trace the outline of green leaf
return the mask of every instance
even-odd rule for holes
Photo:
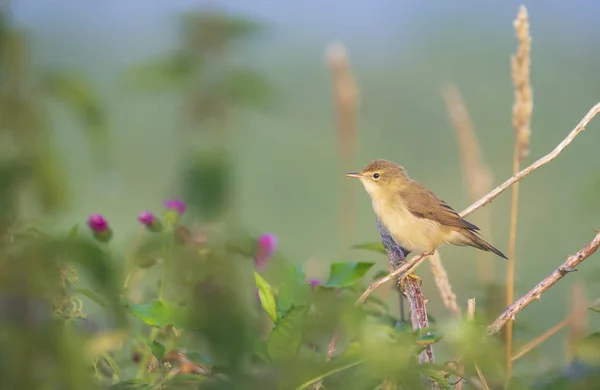
[[[155,340],[153,340],[151,344],[150,342],[148,345],[151,349],[152,353],[158,361],[161,361],[165,355],[166,349],[164,345],[160,343]]]
[[[588,309],[595,312],[600,313],[600,308],[590,307]]]
[[[325,286],[328,287],[346,287],[354,285],[357,282],[367,273],[374,264],[370,262],[362,262],[344,263],[338,262],[332,264],[329,278]]]
[[[302,344],[303,338],[303,330],[306,319],[307,306],[295,307],[289,310],[287,314],[277,322],[275,328],[270,332],[267,344],[268,354],[272,361],[280,361],[294,358],[297,354]]]
[[[103,357],[103,358],[107,363],[113,371],[114,375],[116,375],[117,378],[120,378],[120,370],[118,365],[112,357],[108,354],[104,354]]]
[[[386,250],[381,242],[374,242],[370,243],[366,243],[355,245],[351,248],[357,249],[361,249],[369,251],[378,252],[378,253],[387,254]]]
[[[254,273],[255,277],[256,285],[257,286],[262,307],[265,311],[270,316],[273,321],[276,321],[278,317],[276,308],[276,304],[271,285],[255,271]]]
[[[441,373],[441,371],[448,371],[446,367],[443,367],[439,365],[428,363],[423,364],[419,365],[419,370],[425,375],[426,375],[439,384],[443,389],[448,390],[452,390],[453,388],[445,377]]]
[[[177,306],[171,303],[163,301],[156,300],[149,304],[139,304],[129,305],[128,309],[131,314],[150,326],[162,328],[171,325],[176,325],[183,322],[183,310]]]
[[[67,237],[70,238],[74,238],[77,236],[79,229],[79,223],[77,223],[71,227],[68,232]]]
[[[302,306],[308,304],[310,293],[310,286],[305,282],[306,276],[301,265],[293,265],[285,276],[277,297],[277,310],[282,317],[292,306]]]
[[[96,303],[97,304],[102,307],[107,307],[107,303],[94,292],[88,289],[82,288],[76,288],[75,291],[85,296]]]
[[[435,334],[430,334],[426,335],[422,335],[418,336],[417,341],[416,341],[418,345],[431,345],[436,343],[442,339],[443,338],[439,335]]]

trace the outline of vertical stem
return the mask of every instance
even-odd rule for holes
[[[519,187],[518,182],[513,185],[512,192],[510,224],[507,276],[506,293],[506,306],[512,305],[514,298],[515,263],[517,230],[518,209]],[[513,323],[510,319],[506,325],[506,372],[508,381],[511,375],[512,365],[512,345]],[[519,145],[515,141],[515,148],[513,158],[513,175],[518,173],[520,167],[519,158]]]
[[[166,286],[170,268],[170,263],[172,260],[172,254],[174,243],[174,231],[171,227],[171,234],[165,250],[165,254],[163,260],[164,261],[163,265],[158,297],[160,301],[164,301],[166,294]],[[152,350],[147,346],[140,362],[140,366],[138,370],[136,378],[140,379],[144,373],[152,356]],[[155,327],[153,327],[150,333],[150,341],[154,340],[157,336],[160,329]]]
[[[330,47],[327,52],[327,59],[332,72],[333,92],[336,111],[336,120],[338,147],[341,166],[344,172],[350,171],[354,161],[357,127],[357,110],[358,88],[354,79],[345,47],[339,43]],[[355,214],[347,211],[354,209],[354,193],[348,182],[342,178],[340,186],[340,198],[339,219],[342,245],[345,249],[350,245],[353,239],[355,228]]]
[[[412,326],[414,331],[429,327],[425,301],[419,281],[410,277],[405,279],[404,285],[405,292],[409,302]],[[386,251],[391,264],[396,269],[406,262],[404,251],[393,239],[380,221],[377,219],[377,224],[382,243]],[[430,344],[419,356],[419,363],[434,363],[434,355],[432,346]],[[437,389],[437,385],[434,381],[430,381],[430,385],[432,389]],[[400,278],[398,278],[398,283],[400,282]]]

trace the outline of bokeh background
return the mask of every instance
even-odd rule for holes
[[[135,219],[140,210],[157,208],[167,196],[185,196],[185,173],[196,156],[209,155],[225,145],[234,174],[229,194],[237,225],[255,232],[270,232],[278,235],[281,261],[305,263],[310,277],[324,277],[331,261],[377,261],[385,268],[385,257],[349,248],[340,228],[340,213],[355,215],[351,243],[375,242],[379,239],[369,199],[359,183],[342,187],[343,168],[340,163],[330,71],[324,58],[327,47],[336,41],[345,44],[359,88],[360,99],[355,171],[376,157],[393,160],[406,167],[412,177],[426,184],[458,211],[471,204],[462,177],[459,150],[440,89],[448,81],[460,88],[480,139],[483,157],[492,170],[495,186],[510,176],[514,133],[511,122],[513,94],[509,60],[517,45],[512,24],[520,2],[353,0],[227,0],[63,1],[15,0],[2,2],[12,26],[26,32],[30,79],[35,80],[49,68],[80,76],[90,85],[99,105],[107,148],[91,147],[81,121],[71,114],[68,107],[50,97],[42,97],[51,138],[67,172],[64,189],[70,197],[65,207],[53,213],[28,212],[28,220],[47,229],[65,229],[97,212],[106,215],[115,231],[115,241],[123,245],[141,228]],[[597,22],[600,4],[583,0],[528,3],[532,40],[532,82],[534,98],[530,163],[553,149],[600,98],[600,26]],[[517,246],[517,296],[521,295],[592,238],[592,228],[600,228],[600,124],[596,120],[556,160],[522,181]],[[211,68],[190,72],[163,65],[189,37],[183,18],[205,10],[220,11],[239,21],[239,36],[216,50]],[[600,265],[597,254],[518,316],[519,337],[530,338],[548,329],[566,315],[573,283],[585,283],[590,300],[599,294]],[[229,95],[219,96],[227,110],[213,118],[186,118],[198,72],[218,72],[226,67],[241,69]],[[482,293],[477,284],[476,254],[474,249],[445,247],[440,252],[460,302]],[[507,253],[510,200],[509,191],[488,206],[494,227],[483,236]],[[432,316],[443,319],[446,315],[426,264],[419,269]],[[559,334],[542,346],[538,368],[562,361],[564,338]],[[489,256],[497,283],[504,283],[506,262]],[[355,192],[352,208],[340,211],[341,188]],[[191,112],[212,112],[210,92]],[[478,212],[468,218],[478,224]]]

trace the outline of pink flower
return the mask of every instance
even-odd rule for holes
[[[261,235],[257,242],[257,247],[255,257],[255,263],[256,267],[260,268],[264,266],[272,256],[276,250],[277,244],[277,239],[275,235],[269,233]]]
[[[138,221],[142,224],[146,226],[150,226],[154,221],[155,220],[155,216],[149,211],[145,211],[141,213],[140,213],[138,217]]]
[[[182,201],[178,199],[172,199],[164,202],[164,206],[168,209],[177,211],[177,213],[181,215],[185,213],[187,209],[187,208],[186,204]]]
[[[106,219],[102,215],[98,214],[94,214],[89,217],[88,221],[88,225],[93,231],[97,233],[104,232],[108,230],[108,223]]]
[[[321,285],[322,284],[320,280],[316,279],[310,279],[308,282],[308,284],[312,287],[310,288],[314,290],[317,285]]]

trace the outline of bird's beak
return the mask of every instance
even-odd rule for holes
[[[347,177],[359,178],[361,177],[359,173],[357,172],[350,172],[352,173],[348,173],[344,176]]]

